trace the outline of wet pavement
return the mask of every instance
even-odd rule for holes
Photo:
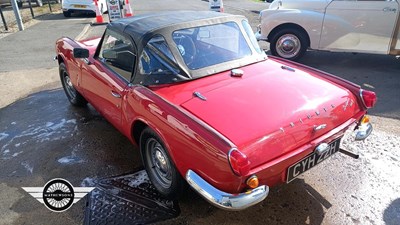
[[[0,225],[10,217],[14,218],[15,224],[53,224],[58,219],[52,213],[30,196],[22,191],[21,187],[42,186],[50,179],[59,177],[69,180],[74,187],[93,185],[93,180],[127,173],[138,170],[141,166],[140,157],[128,140],[124,137],[107,122],[91,107],[77,108],[70,106],[62,90],[55,90],[42,92],[30,96],[0,110],[0,147],[0,184],[6,186],[0,190],[0,198],[2,203],[12,194],[12,203],[6,205],[0,204],[1,218]],[[83,221],[84,201],[80,201],[65,213],[58,215],[66,218],[62,224],[77,224]]]
[[[265,201],[248,209],[238,212],[229,212],[213,207],[190,189],[185,192],[179,202],[179,206],[160,199],[155,193],[142,171],[135,175],[133,171],[139,171],[142,167],[139,154],[129,142],[91,107],[77,108],[69,105],[63,91],[58,89],[34,94],[0,110],[0,118],[8,118],[0,120],[0,127],[4,128],[0,134],[1,147],[0,152],[0,178],[1,182],[0,197],[3,201],[10,196],[16,201],[10,204],[10,208],[2,209],[2,218],[8,218],[16,224],[54,224],[61,216],[64,224],[104,224],[114,221],[130,221],[116,224],[132,224],[143,223],[144,218],[151,218],[156,222],[156,217],[145,216],[155,212],[163,212],[156,214],[162,219],[175,217],[181,211],[177,218],[166,220],[159,224],[391,224],[400,224],[400,210],[400,181],[397,177],[400,172],[400,141],[397,136],[376,129],[367,141],[351,145],[350,150],[360,153],[360,159],[356,160],[343,155],[337,154],[291,183],[273,188]],[[20,188],[27,186],[43,186],[49,179],[60,177],[68,180],[75,186],[98,186],[90,197],[88,208],[83,200],[74,205],[66,212],[55,215]],[[136,209],[138,214],[127,213],[130,206]],[[124,205],[130,205],[126,211],[122,210]]]

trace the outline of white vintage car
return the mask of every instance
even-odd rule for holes
[[[260,17],[261,23],[256,34],[258,40],[264,40],[270,43],[271,54],[288,59],[295,60],[301,57],[308,49],[342,52],[372,53],[381,54],[400,55],[400,35],[399,0],[285,0],[275,0],[269,8],[260,12]]]
[[[73,13],[88,13],[95,14],[96,12],[95,4],[94,0],[62,0],[62,7],[63,15],[66,17],[71,17],[72,12]],[[106,0],[97,0],[98,7],[101,14],[105,13],[107,11],[107,7]]]

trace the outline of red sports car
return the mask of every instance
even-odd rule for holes
[[[290,181],[338,151],[353,155],[339,146],[341,139],[348,130],[352,130],[354,140],[364,140],[373,129],[365,113],[377,102],[375,92],[363,90],[359,86],[337,77],[299,64],[272,57],[267,57],[259,47],[246,17],[213,12],[184,12],[180,11],[143,15],[111,22],[102,37],[78,42],[68,38],[61,38],[55,43],[61,81],[69,101],[75,106],[85,106],[88,102],[133,143],[139,147],[149,178],[160,193],[169,198],[177,197],[186,182],[201,195],[216,206],[230,210],[241,210],[266,199],[270,186]]]

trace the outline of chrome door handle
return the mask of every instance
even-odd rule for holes
[[[396,8],[385,7],[384,9],[383,7],[383,11],[386,12],[396,12]]]
[[[115,92],[116,91],[111,91],[112,96],[116,98],[121,98],[121,95]]]

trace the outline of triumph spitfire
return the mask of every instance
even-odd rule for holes
[[[306,66],[266,55],[259,47],[246,17],[214,12],[198,12],[180,11],[143,15],[114,21],[108,25],[102,37],[81,41],[75,41],[69,38],[62,38],[55,42],[60,78],[68,100],[75,106],[84,106],[89,103],[134,144],[139,147],[143,162],[150,179],[157,190],[166,198],[177,198],[186,182],[203,197],[214,205],[227,210],[241,210],[258,203],[266,198],[270,187],[280,183],[289,182],[339,151],[353,155],[339,146],[346,130],[352,132],[354,141],[366,139],[373,129],[366,112],[377,103],[375,93],[338,77]]]

